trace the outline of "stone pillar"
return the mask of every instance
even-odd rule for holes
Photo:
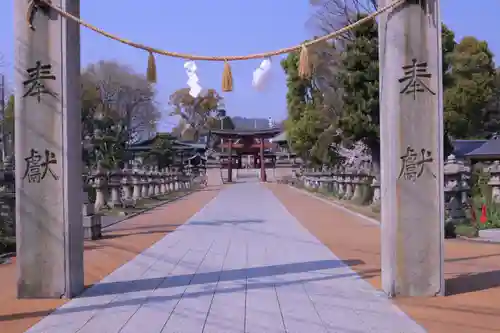
[[[361,175],[357,172],[354,172],[352,176],[352,183],[354,188],[353,193],[351,200],[361,204],[363,199],[363,186],[364,184],[362,180],[363,179]]]
[[[374,176],[371,184],[369,185],[371,186],[373,195],[372,196],[372,200],[371,204],[372,208],[376,209],[380,209],[381,203],[381,192],[380,183],[376,176]]]
[[[232,139],[228,139],[228,169],[227,180],[230,184],[232,181],[232,145],[233,141]]]
[[[132,196],[134,204],[135,205],[141,198],[141,187],[142,189],[141,183],[140,170],[138,165],[134,165],[134,167],[132,173],[132,177],[133,191]]]
[[[122,183],[121,181],[123,176],[122,177],[121,170],[119,169],[114,169],[116,170],[112,170],[109,174],[109,180],[108,185],[110,189],[110,196],[108,206],[111,208],[118,207],[122,206],[122,197],[121,193]]]
[[[99,165],[93,176],[93,186],[95,190],[95,202],[94,204],[96,212],[99,212],[102,208],[107,207],[108,189],[107,174],[106,170]]]
[[[351,169],[347,169],[344,177],[345,191],[343,199],[345,200],[349,200],[352,198],[353,194],[353,186],[352,179],[351,175],[352,171]]]
[[[84,235],[84,239],[88,239],[93,240],[100,239],[102,236],[102,226],[101,221],[102,223],[101,215],[95,213],[94,205],[89,201],[87,192],[83,191],[83,203],[82,207],[83,211],[83,221]]]
[[[265,167],[264,148],[264,138],[261,138],[260,141],[260,177],[261,182],[266,182],[267,180]]]
[[[169,169],[167,179],[167,192],[173,192],[174,190],[174,180],[171,169],[170,171]]]
[[[147,173],[148,193],[147,191],[149,199],[150,198],[154,198],[155,196],[155,173],[153,167],[149,166],[146,175]]]
[[[140,171],[141,187],[141,198],[148,198],[148,192],[149,188],[148,185],[147,170],[143,165]]]
[[[380,79],[381,187],[382,213],[381,234],[382,288],[390,296],[431,296],[444,295],[443,257],[444,216],[443,193],[443,140],[441,22],[439,10],[439,0],[409,0],[404,4],[379,16]],[[389,5],[394,0],[379,0],[379,7]]]
[[[166,168],[163,168],[160,172],[160,193],[163,195],[167,193],[167,187],[166,189],[167,179]]]
[[[15,120],[16,210],[17,232],[18,298],[51,298],[72,297],[80,293],[84,288],[83,272],[82,178],[80,97],[80,45],[79,26],[46,9],[34,12],[31,29],[26,20],[29,5],[29,1],[14,1],[15,48],[15,86],[16,96]],[[52,0],[53,4],[79,17],[79,0]]]
[[[121,180],[121,184],[123,191],[122,203],[124,207],[131,207],[135,206],[132,194],[134,190],[134,186],[132,180],[132,171],[127,163],[121,172],[122,176]]]

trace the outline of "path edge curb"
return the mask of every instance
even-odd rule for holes
[[[167,200],[150,207],[144,209],[134,213],[127,215],[120,219],[104,227],[102,227],[103,230],[110,227],[122,222],[126,221],[132,218],[147,212],[150,211],[154,210],[162,206],[166,205],[175,201],[186,197],[199,191],[204,189],[195,189],[197,190],[188,191],[180,196],[172,199]]]
[[[288,187],[298,192],[323,202],[340,210],[347,213],[357,217],[368,222],[372,224],[380,227],[380,222],[377,220],[369,217],[363,214],[356,212],[353,211],[345,207],[330,200],[328,200],[319,196],[309,192],[303,189],[300,189],[291,185],[287,184]]]

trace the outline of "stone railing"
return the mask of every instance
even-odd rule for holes
[[[188,174],[171,169],[160,170],[154,167],[139,167],[127,168],[109,171],[101,168],[83,175],[82,205],[84,231],[86,239],[97,239],[101,237],[101,213],[104,209],[136,207],[140,200],[159,198],[175,191],[183,191],[190,190],[199,179],[192,171]],[[14,171],[0,171],[0,239],[15,238],[15,188]]]
[[[153,198],[175,191],[189,189],[191,186],[193,175],[187,175],[183,173],[166,169],[162,171],[155,167],[149,168],[145,167],[139,168],[135,167],[109,171],[104,169],[99,169],[92,172],[86,179],[85,186],[85,190],[90,193],[90,198],[94,198],[92,201],[96,212],[106,208],[111,209],[115,207],[134,207],[139,200]]]
[[[379,180],[366,170],[359,170],[348,168],[337,168],[337,169],[325,172],[306,172],[298,173],[297,177],[301,185],[308,189],[322,191],[330,194],[339,199],[352,201],[357,204],[370,205],[374,208],[380,208],[381,193]],[[458,223],[462,221],[466,218],[466,213],[470,208],[470,182],[471,168],[463,162],[457,160],[451,155],[444,164],[444,196],[446,216],[446,220],[450,222]],[[492,188],[492,192],[493,200],[500,203],[500,162],[496,162],[488,168],[492,178],[489,183]]]
[[[338,168],[332,171],[310,172],[305,172],[298,175],[298,178],[305,188],[315,190],[320,190],[329,193],[342,200],[350,200],[359,204],[365,204],[378,205],[380,202],[380,187],[374,176],[365,170],[358,170],[347,168]]]
[[[127,168],[109,171],[102,168],[93,171],[86,177],[84,185],[84,198],[83,207],[85,238],[98,239],[101,235],[101,229],[100,212],[106,209],[112,209],[116,207],[127,208],[136,207],[141,200],[158,198],[173,192],[190,190],[193,186],[194,182],[199,178],[190,171],[186,173],[166,168],[161,170],[157,167],[139,167]]]

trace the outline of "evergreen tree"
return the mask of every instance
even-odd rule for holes
[[[287,76],[287,84],[288,88],[287,97],[288,117],[285,122],[285,126],[289,143],[293,151],[303,159],[311,163],[315,166],[334,163],[337,156],[330,146],[333,141],[333,135],[329,135],[332,122],[327,109],[324,104],[321,92],[316,86],[314,80],[301,78],[298,74],[299,55],[296,53],[291,53],[281,64]]]
[[[379,77],[378,34],[376,22],[371,21],[358,27],[351,32],[353,36],[352,42],[348,42],[344,51],[341,56],[341,67],[338,78],[344,90],[343,99],[343,109],[339,121],[339,127],[342,131],[343,140],[352,142],[361,141],[367,146],[371,153],[374,166],[378,172],[380,161],[379,126]],[[358,15],[357,20],[362,19],[364,15]]]
[[[490,131],[492,130],[490,121],[498,117],[498,109],[496,114],[487,108],[493,97],[495,86],[496,73],[493,59],[493,55],[485,41],[480,41],[473,37],[465,37],[456,46],[450,57],[451,70],[450,75],[451,85],[445,91],[445,100],[444,104],[445,120],[446,127],[450,135],[455,138],[474,138],[488,136],[484,129],[484,125],[490,123]]]

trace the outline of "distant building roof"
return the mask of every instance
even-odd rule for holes
[[[484,140],[485,142],[481,145],[475,149],[465,154],[466,158],[479,159],[500,159],[500,136],[495,136],[488,140]],[[474,141],[479,141],[478,139]]]
[[[175,147],[173,148],[180,147],[178,148],[197,149],[202,150],[207,148],[207,145],[202,143],[185,142],[176,140],[173,145]]]
[[[173,149],[176,150],[190,150],[188,149],[202,150],[207,148],[207,145],[203,143],[191,142],[186,142],[177,140],[169,133],[157,133],[154,137],[132,144],[127,150],[134,151],[146,151],[152,149],[154,144],[157,139],[162,138],[167,138],[173,140]]]
[[[454,155],[458,158],[462,158],[466,156],[468,154],[484,145],[488,140],[454,140],[452,141],[453,151],[453,155]]]
[[[270,139],[271,142],[277,142],[275,143],[283,142],[287,142],[287,136],[286,132],[282,131],[284,132],[282,132],[276,136]]]
[[[232,139],[239,138],[247,137],[266,138],[270,138],[274,137],[281,132],[281,128],[266,128],[268,129],[252,130],[211,130],[211,134],[218,136],[222,138],[234,138]]]

